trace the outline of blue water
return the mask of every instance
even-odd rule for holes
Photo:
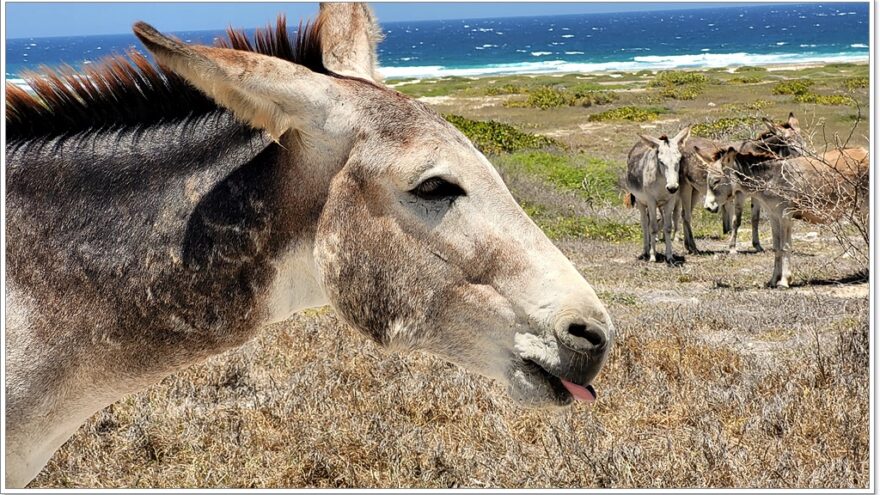
[[[388,78],[504,73],[609,70],[632,70],[683,67],[721,67],[734,65],[867,60],[869,37],[869,3],[832,3],[725,7],[680,11],[574,15],[531,18],[509,18],[385,23],[383,27],[387,37],[378,50],[383,73]],[[113,53],[123,53],[129,46],[141,47],[131,34],[124,35],[17,39],[8,40],[6,77],[16,79],[23,69],[44,65],[54,66],[64,63],[79,67]],[[223,31],[175,32],[182,40],[195,43],[211,43]]]

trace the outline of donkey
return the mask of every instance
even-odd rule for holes
[[[755,154],[768,153],[777,158],[801,156],[806,147],[797,118],[790,112],[787,122],[778,125],[765,117],[762,122],[768,127],[768,131],[758,134],[755,138],[738,143],[727,143],[696,137],[691,139],[687,144],[683,162],[684,185],[681,190],[683,223],[685,224],[685,242],[687,246],[690,223],[690,213],[698,197],[707,190],[707,166],[715,154],[732,146],[738,147],[741,151]],[[708,211],[722,214],[722,232],[729,235],[729,254],[737,254],[736,246],[739,226],[741,225],[742,213],[745,201],[745,195],[741,193],[733,194],[727,202],[705,203]],[[759,236],[760,204],[752,200],[751,208],[752,245],[756,252],[763,252]],[[688,246],[688,251],[696,252],[696,246]],[[692,234],[689,241],[693,244]],[[729,211],[732,204],[733,212]]]
[[[758,201],[770,219],[775,253],[773,274],[769,283],[769,287],[790,287],[790,258],[793,218],[813,223],[827,224],[838,220],[849,208],[867,206],[869,173],[868,152],[862,148],[846,148],[827,152],[822,155],[777,159],[775,154],[744,152],[731,148],[716,153],[708,171],[707,207],[725,201],[733,194],[741,192]]]
[[[658,139],[651,136],[639,135],[640,140],[635,144],[628,154],[627,169],[625,180],[625,187],[631,194],[639,208],[643,233],[643,253],[641,257],[652,262],[656,261],[655,234],[658,230],[657,208],[660,207],[663,224],[666,263],[675,263],[672,248],[672,237],[673,215],[678,199],[680,164],[682,157],[681,147],[690,135],[690,127],[686,127],[671,139],[664,135]]]
[[[597,398],[592,384],[613,345],[614,326],[596,292],[518,205],[491,164],[462,134],[427,106],[380,84],[375,63],[379,30],[369,10],[360,4],[323,5],[315,23],[304,26],[292,40],[283,21],[250,39],[237,30],[215,47],[187,45],[139,21],[133,30],[161,66],[153,66],[141,55],[113,59],[81,76],[69,71],[30,77],[35,96],[10,86],[7,95],[6,454],[6,486],[24,487],[56,451],[92,413],[179,370],[251,340],[262,327],[310,307],[331,304],[341,319],[384,347],[429,352],[504,384],[513,401],[531,407],[558,407]]]

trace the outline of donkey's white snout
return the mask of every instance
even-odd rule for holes
[[[676,183],[675,185],[668,185],[666,188],[668,192],[673,193],[678,192],[676,191],[680,188],[679,187]]]

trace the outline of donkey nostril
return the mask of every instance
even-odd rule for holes
[[[595,326],[578,323],[574,323],[568,326],[568,332],[573,336],[582,338],[586,340],[595,347],[601,347],[605,344],[606,340],[604,332],[599,328]]]

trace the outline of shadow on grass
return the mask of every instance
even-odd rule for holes
[[[683,264],[687,259],[683,256],[673,254],[673,260],[666,264],[673,266],[679,266]],[[656,253],[656,259],[655,263],[666,263],[666,259],[665,254],[661,253]],[[637,256],[638,261],[647,261],[648,257],[644,254]]]
[[[791,287],[823,286],[836,285],[855,285],[869,282],[869,269],[865,269],[854,273],[840,277],[834,278],[814,278],[792,283]]]

